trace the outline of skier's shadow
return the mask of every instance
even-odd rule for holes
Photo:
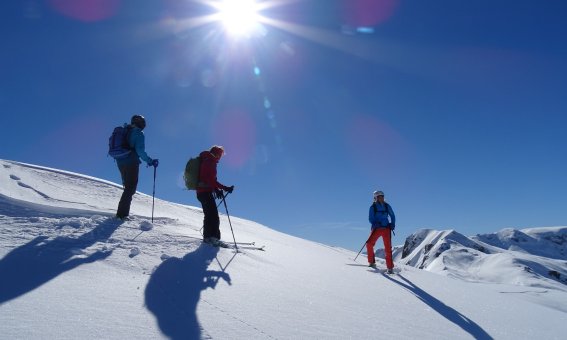
[[[387,274],[383,274],[384,277],[408,290],[427,305],[453,323],[458,326],[471,335],[474,339],[493,339],[489,334],[476,323],[452,308],[448,306],[441,301],[426,292],[400,274],[393,276],[394,277],[399,277],[403,282],[394,279]]]
[[[84,264],[104,259],[110,255],[113,251],[97,251],[86,257],[80,257],[82,251],[97,242],[107,240],[120,225],[120,221],[109,219],[88,232],[76,238],[70,237],[57,237],[51,240],[44,236],[39,236],[25,244],[13,250],[0,260],[0,305],[29,292],[37,288],[63,273]]]
[[[145,289],[145,305],[155,316],[161,331],[171,339],[200,339],[203,330],[198,320],[197,313],[197,306],[200,299],[201,292],[209,288],[213,289],[221,278],[231,285],[231,278],[225,271],[208,271],[208,266],[216,257],[219,249],[202,243],[194,252],[186,254],[182,259],[173,257],[162,262],[152,275]]]

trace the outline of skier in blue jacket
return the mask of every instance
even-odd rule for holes
[[[129,215],[132,198],[136,191],[138,182],[139,172],[140,158],[150,166],[158,167],[159,160],[150,158],[145,151],[145,138],[143,130],[146,126],[146,122],[144,117],[140,115],[134,115],[131,119],[131,123],[129,127],[128,141],[132,152],[126,158],[117,160],[117,164],[120,172],[124,189],[117,210],[116,217],[120,219],[126,219]]]
[[[393,273],[393,266],[391,240],[391,233],[395,228],[395,215],[390,205],[384,201],[384,193],[381,191],[374,191],[374,201],[369,210],[369,221],[371,225],[371,233],[366,244],[369,267],[376,267],[375,259],[374,246],[378,238],[382,237],[383,238],[387,271],[389,274]]]

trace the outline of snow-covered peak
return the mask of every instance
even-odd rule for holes
[[[522,252],[529,254],[552,258],[562,260],[567,260],[567,227],[546,227],[542,228],[534,228],[518,230],[511,228],[507,228],[495,233],[478,235],[471,238],[496,247],[504,249]]]
[[[395,260],[414,267],[462,279],[468,281],[499,283],[567,290],[567,263],[565,262],[567,250],[567,227],[548,227],[519,230],[508,228],[492,234],[480,235],[469,238],[453,230],[442,231],[427,229],[421,229],[407,238],[403,247],[395,250]]]

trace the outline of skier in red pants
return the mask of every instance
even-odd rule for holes
[[[384,201],[384,193],[381,191],[374,191],[374,201],[369,210],[369,221],[371,224],[371,233],[366,245],[367,249],[368,262],[370,267],[376,268],[374,246],[379,237],[383,238],[387,271],[389,274],[393,273],[393,266],[391,240],[391,233],[395,228],[395,215],[390,205]]]

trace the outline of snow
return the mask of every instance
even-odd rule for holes
[[[141,193],[135,195],[132,206],[133,219],[125,222],[113,218],[122,187],[107,181],[65,171],[9,161],[0,162],[0,337],[7,339],[75,339],[79,338],[124,339],[358,339],[395,338],[446,339],[462,338],[503,339],[532,338],[561,339],[566,331],[567,291],[565,284],[539,274],[537,266],[552,267],[564,274],[565,258],[561,256],[564,228],[537,228],[520,231],[531,239],[518,251],[510,250],[504,233],[489,243],[488,237],[468,238],[453,231],[418,230],[412,250],[401,260],[401,248],[397,251],[395,263],[400,272],[391,276],[383,273],[384,263],[378,271],[367,267],[364,254],[354,263],[356,253],[290,236],[251,221],[230,216],[236,240],[266,247],[264,252],[241,245],[238,253],[232,249],[216,248],[201,243],[202,209],[155,199],[154,219],[152,224],[152,197]],[[227,219],[223,214],[220,221],[223,240],[233,242]],[[541,245],[555,244],[552,256],[545,257]],[[535,267],[532,273],[517,269],[519,265]],[[437,257],[423,255],[426,244],[430,254],[441,252]],[[237,199],[237,195],[230,195],[227,200]]]
[[[394,259],[399,263],[403,263],[418,268],[467,281],[476,282],[505,283],[516,285],[567,291],[567,227],[548,227],[519,230],[508,228],[492,234],[467,237],[453,230],[443,231],[424,229],[418,231],[406,239],[404,247],[395,251]]]

